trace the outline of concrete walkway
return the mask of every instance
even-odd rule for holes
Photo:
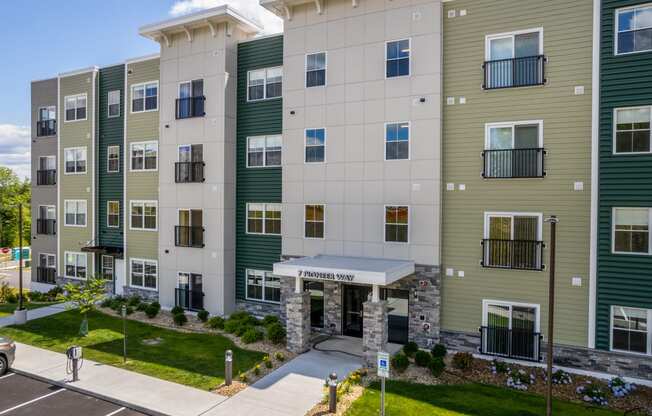
[[[57,304],[48,306],[27,311],[27,321],[32,320],[60,313],[65,311],[68,304],[64,303]],[[3,327],[12,325],[15,323],[13,315],[0,318],[0,327]]]

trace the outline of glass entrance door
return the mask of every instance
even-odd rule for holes
[[[388,341],[392,343],[405,344],[408,342],[409,325],[409,317],[408,313],[409,303],[409,293],[407,290],[391,289],[386,289],[381,292],[381,298],[387,301],[388,313]]]
[[[343,285],[343,334],[347,336],[358,337],[362,337],[363,333],[363,303],[367,301],[371,288],[366,286]]]

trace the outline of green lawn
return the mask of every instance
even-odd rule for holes
[[[13,314],[14,310],[17,308],[18,304],[16,303],[2,303],[0,306],[0,317],[8,316]],[[30,310],[52,305],[59,302],[54,302],[32,303],[27,302],[23,304],[26,309]]]
[[[59,352],[65,352],[66,348],[74,344],[83,346],[84,357],[91,360],[206,390],[214,388],[224,381],[224,352],[228,349],[233,350],[234,356],[233,368],[235,378],[239,371],[246,371],[262,360],[264,354],[238,348],[229,340],[223,336],[208,334],[182,333],[177,331],[159,328],[139,322],[127,320],[127,337],[128,361],[124,365],[122,356],[123,342],[121,319],[96,312],[89,314],[89,335],[83,338],[77,337],[82,316],[76,311],[67,311],[63,313],[28,322],[25,326],[1,328],[0,335],[8,336],[19,342]],[[146,345],[142,340],[151,340],[160,338],[158,345]]]
[[[419,416],[532,416],[545,415],[545,397],[492,386],[478,384],[431,386],[392,381],[386,384],[386,416]],[[378,416],[380,406],[380,387],[376,382],[354,403],[346,414],[348,416]],[[572,403],[555,401],[553,407],[554,414],[566,416],[614,416],[623,414]]]

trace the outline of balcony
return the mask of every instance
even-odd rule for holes
[[[198,311],[203,309],[203,300],[204,296],[203,292],[199,291],[192,291],[194,290],[175,288],[175,306],[179,306],[186,310],[194,311]]]
[[[184,119],[198,117],[202,117],[205,115],[204,106],[205,100],[205,96],[196,96],[198,97],[177,98],[175,107],[176,107],[175,113],[176,115],[176,119]]]
[[[487,90],[492,89],[497,89],[521,87],[536,86],[545,84],[545,63],[546,59],[544,55],[505,59],[489,61],[485,61],[482,67],[484,72],[484,78],[483,89]]]
[[[179,247],[183,247],[204,248],[204,228],[200,226],[175,226],[175,246]]]
[[[199,183],[205,181],[204,174],[204,170],[205,162],[175,162],[175,183]]]
[[[486,150],[482,153],[483,159],[483,169],[482,176],[489,179],[520,178],[541,178],[545,176],[544,165],[544,156],[546,153],[543,148],[525,148],[523,149],[508,149]]]
[[[56,170],[52,169],[53,170],[38,170],[37,173],[37,185],[55,185],[56,183]]]
[[[497,268],[540,271],[543,270],[542,257],[543,242],[532,240],[513,240],[491,239],[485,239],[482,241],[483,253],[483,258],[481,265],[486,268]]]
[[[52,284],[56,284],[56,269],[49,267],[37,267],[37,272],[36,281],[39,283]]]
[[[41,120],[37,122],[36,126],[37,130],[37,137],[43,137],[52,136],[56,135],[56,120]]]
[[[52,219],[37,219],[37,234],[50,235],[56,235],[56,220]]]
[[[486,327],[484,326],[480,328],[481,340],[479,351],[483,354],[492,355],[515,359],[530,361],[541,361],[541,346],[542,334],[528,329],[511,329],[500,327]]]

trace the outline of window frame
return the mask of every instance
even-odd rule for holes
[[[246,86],[246,102],[256,102],[268,100],[280,99],[284,96],[281,91],[281,95],[273,97],[267,97],[268,74],[268,70],[275,69],[281,69],[281,85],[283,85],[284,77],[282,64],[276,66],[258,68],[252,69],[247,71]],[[265,71],[265,76],[263,80],[263,98],[257,98],[252,99],[249,94],[250,88],[250,72]]]
[[[136,114],[160,111],[159,110],[160,104],[160,85],[159,80],[151,80],[153,81],[148,81],[134,84],[130,85],[130,114]],[[156,102],[156,108],[148,110],[146,108],[146,103],[147,95],[146,97],[147,86],[151,84],[156,84],[157,89]],[[133,105],[134,99],[134,91],[138,88],[143,87],[143,110],[138,111],[134,111]]]
[[[64,123],[69,123],[88,120],[88,93],[79,93],[81,94],[76,94],[64,96]],[[67,119],[67,113],[68,108],[66,105],[68,100],[73,98],[75,99],[75,119]],[[77,118],[77,110],[82,107],[78,107],[78,100],[83,97],[86,101],[85,108],[85,118]]]
[[[104,273],[105,267],[104,260],[108,258],[111,259],[111,281],[115,281],[115,259],[113,256],[107,255],[101,255],[100,260],[100,268],[102,277],[104,277],[107,275]]]
[[[544,27],[536,27],[527,29],[485,35],[485,62],[492,62],[500,59],[496,59],[492,60],[490,54],[491,48],[490,48],[492,40],[504,38],[511,37],[512,43],[512,54],[511,58],[505,58],[508,59],[515,59],[515,46],[514,44],[516,35],[520,35],[530,33],[539,32],[539,42],[538,55],[540,56],[544,55]]]
[[[611,226],[611,254],[618,255],[646,256],[652,256],[652,207],[612,207]],[[616,225],[616,210],[632,210],[635,209],[648,209],[648,253],[628,252],[616,251],[615,247]]]
[[[541,329],[541,305],[537,304],[522,302],[515,302],[499,300],[487,299],[482,299],[482,326],[487,328],[488,324],[487,314],[489,305],[504,306],[510,307],[509,329],[512,329],[513,313],[513,307],[515,306],[519,307],[534,308],[535,310],[535,328],[534,332],[537,333],[542,334]]]
[[[52,120],[56,121],[57,114],[56,113],[56,106],[54,105],[46,105],[38,108],[37,113],[37,121],[39,122],[48,121],[52,121]],[[48,117],[52,112],[54,114],[54,118],[50,118],[46,119],[41,118],[42,110],[46,109],[48,113]]]
[[[257,269],[245,268],[245,299],[249,301],[274,304],[280,304],[280,298],[278,302],[273,300],[269,300],[265,299],[266,297],[265,292],[267,280],[267,275],[273,275],[273,271],[270,271]],[[253,298],[249,296],[249,288],[248,277],[250,272],[262,273],[263,277],[261,288],[261,299]],[[282,290],[279,286],[279,291],[283,292]],[[278,278],[280,276],[275,276]]]
[[[120,201],[118,200],[109,200],[107,201],[106,224],[107,228],[120,228]],[[110,219],[112,215],[111,214],[111,205],[113,204],[117,204],[118,206],[117,221],[118,221],[117,225],[111,225]]]
[[[86,228],[88,224],[88,201],[81,199],[64,199],[64,210],[63,214],[64,220],[64,226],[67,227]],[[71,224],[67,222],[67,216],[68,212],[66,210],[68,203],[75,203],[76,209],[79,205],[78,204],[83,202],[84,209],[84,225],[76,224],[77,216],[81,214],[76,210],[74,214],[75,216],[75,224]]]
[[[384,79],[386,80],[406,78],[410,77],[412,74],[413,55],[412,52],[412,40],[411,36],[406,38],[395,39],[384,41],[384,66],[383,70],[384,74]],[[387,68],[388,58],[387,49],[389,43],[399,42],[404,40],[408,41],[409,54],[408,59],[408,74],[404,75],[390,76],[387,75]],[[405,59],[403,58],[396,58],[391,60]]]
[[[112,90],[108,91],[107,96],[107,118],[119,118],[121,115],[121,99],[122,97],[121,90],[117,89],[119,90]],[[115,106],[116,104],[118,107],[118,111],[117,115],[111,115],[110,108],[111,110],[111,106]],[[112,104],[111,101],[112,93],[114,96],[117,92],[117,98],[118,102]]]
[[[246,158],[245,162],[246,164],[246,168],[256,169],[263,168],[275,168],[282,167],[283,143],[283,139],[282,134],[267,134],[269,135],[264,135],[246,136]],[[259,166],[251,166],[249,163],[249,145],[250,139],[265,139],[265,146],[263,149],[263,165]],[[267,139],[271,137],[280,137],[281,141],[281,162],[277,165],[267,165],[267,154],[268,150],[267,143]]]
[[[159,267],[158,260],[151,259],[135,258],[129,258],[129,275],[128,286],[131,287],[151,291],[158,291],[159,287]],[[156,268],[156,273],[155,277],[156,287],[154,288],[149,287],[145,286],[145,267],[146,263],[154,264]],[[132,283],[133,267],[134,262],[138,262],[142,263],[143,268],[142,277],[143,281],[143,285],[135,285]]]
[[[129,172],[157,172],[159,168],[158,159],[159,161],[159,144],[158,140],[151,140],[147,141],[131,142],[129,145]],[[150,144],[154,144],[156,147],[156,167],[152,169],[147,169],[145,162],[146,158],[145,153],[145,148],[143,148],[143,169],[133,169],[133,150],[134,146],[138,145],[142,145],[144,147]]]
[[[410,243],[411,215],[410,205],[390,204],[385,204],[383,208],[383,243],[388,244],[398,244],[402,245]],[[408,210],[408,217],[407,228],[408,226],[407,235],[407,241],[387,241],[386,225],[387,227],[388,223],[386,222],[387,208],[390,207],[406,207]],[[401,225],[405,225],[398,223],[390,223],[388,224]]]
[[[107,146],[107,173],[119,173],[120,171],[120,145],[111,145]],[[117,157],[113,159],[118,161],[117,162],[117,169],[115,170],[111,170],[110,168],[112,159],[111,157],[111,153],[112,149],[117,149],[116,155]]]
[[[55,222],[57,218],[56,205],[38,205],[38,212],[37,219],[46,220],[55,220]],[[54,212],[53,218],[41,218],[40,216],[41,208],[43,208],[43,207],[47,208],[46,214],[46,216],[48,211],[49,213],[50,207]]]
[[[68,251],[64,251],[64,271],[63,273],[65,278],[77,280],[84,281],[88,279],[89,270],[88,265],[88,258],[87,253]],[[86,276],[82,278],[77,276],[77,258],[82,255],[85,260],[85,272]],[[67,261],[68,255],[74,255],[76,260],[74,265],[75,269],[75,276],[71,276],[67,274],[67,268],[68,264]]]
[[[304,57],[304,89],[315,88],[323,88],[328,86],[328,53],[325,49],[321,51],[306,53]],[[307,85],[308,79],[308,56],[324,53],[324,85],[319,85],[309,86]]]
[[[506,241],[514,241],[514,217],[537,217],[537,232],[536,241],[543,241],[543,213],[531,212],[513,212],[501,211],[503,212],[495,211],[485,211],[484,214],[483,235],[483,239],[490,239],[490,218],[495,217],[510,217],[511,219],[510,239]]]
[[[282,220],[283,216],[282,203],[278,202],[277,203],[271,202],[246,202],[246,216],[245,233],[249,235],[261,235],[282,236]],[[281,227],[280,233],[273,233],[267,232],[266,228],[267,214],[268,211],[267,206],[278,206],[278,210],[281,214],[281,218],[279,220]],[[253,232],[249,231],[249,219],[250,221],[249,213],[249,209],[250,205],[261,205],[263,209],[263,215],[261,219],[262,221],[262,232]]]
[[[43,267],[56,270],[56,266],[57,258],[56,254],[41,252],[39,255],[38,260],[37,267]],[[41,259],[42,255],[46,257],[46,266],[42,266],[41,263]],[[49,266],[49,260],[53,258],[53,266]]]
[[[316,128],[305,128],[303,138],[303,159],[304,165],[319,164],[323,164],[327,162],[326,153],[326,147],[328,138],[327,135],[327,127],[318,127]],[[310,130],[323,130],[324,134],[324,145],[323,143],[324,153],[323,160],[319,161],[307,161],[307,147],[318,147],[320,146],[313,145],[307,146],[307,132]]]
[[[83,175],[87,174],[88,168],[88,156],[87,147],[83,146],[77,147],[69,147],[63,149],[64,156],[63,161],[63,171],[64,175]],[[84,159],[80,159],[74,160],[75,164],[75,169],[77,169],[77,163],[82,160],[85,162],[83,171],[67,172],[67,162],[68,160],[66,156],[69,151],[77,151],[79,150],[83,151]]]
[[[614,10],[614,35],[613,33],[614,45],[613,43],[614,56],[623,56],[640,53],[644,53],[651,52],[652,48],[644,50],[638,51],[624,52],[620,53],[618,49],[619,35],[620,34],[619,27],[619,16],[621,13],[637,9],[652,8],[652,3],[644,3],[640,4],[618,8]],[[634,29],[637,30],[643,30],[641,29]],[[647,27],[642,29],[648,29]]]
[[[159,212],[158,207],[158,200],[130,200],[129,207],[129,230],[134,231],[157,232],[159,223],[158,222],[158,216]],[[152,204],[156,209],[155,224],[156,224],[155,228],[145,228],[145,208],[146,204]],[[133,227],[133,223],[132,218],[133,217],[132,210],[133,206],[137,204],[142,205],[143,211],[142,217],[143,223],[143,228]]]
[[[623,156],[649,155],[652,154],[652,105],[644,105],[640,106],[620,107],[613,109],[612,120],[612,155]],[[649,151],[645,152],[616,152],[617,126],[617,117],[618,111],[627,110],[645,109],[646,107],[649,111],[650,115],[650,128]]]
[[[517,126],[538,125],[538,147],[543,149],[544,145],[543,119],[539,120],[527,120],[513,121],[497,122],[485,123],[485,131],[484,150],[497,150],[490,148],[490,143],[491,137],[490,133],[493,128],[500,128],[511,127],[512,133],[512,139],[511,148],[506,150],[514,150],[515,130]]]
[[[610,351],[639,356],[648,357],[652,354],[652,325],[650,325],[652,318],[652,309],[648,309],[639,307],[633,307],[621,305],[610,305],[610,315],[609,338],[609,349]],[[647,352],[643,353],[632,351],[617,349],[613,347],[614,315],[614,308],[616,308],[619,307],[644,311],[647,313],[647,327],[646,338],[647,342],[646,344]]]
[[[394,121],[392,122],[385,122],[383,130],[384,137],[383,142],[384,161],[390,161],[388,162],[397,161],[411,161],[412,140],[411,121]],[[408,141],[407,139],[408,147],[408,154],[407,158],[387,159],[387,144],[389,143],[387,139],[387,127],[390,125],[401,125],[403,124],[407,124],[408,132]],[[395,142],[399,142],[402,140],[398,140]]]
[[[303,203],[303,239],[314,240],[325,240],[326,236],[326,222],[327,218],[326,209],[326,204],[322,203]],[[323,220],[321,221],[323,225],[323,233],[322,237],[310,237],[306,236],[306,222],[307,224],[306,208],[309,206],[322,206],[323,210]],[[318,223],[318,221],[312,221],[310,222]]]

